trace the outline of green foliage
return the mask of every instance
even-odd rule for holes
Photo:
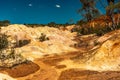
[[[14,49],[10,49],[9,51],[7,50],[5,51],[6,50],[2,50],[0,52],[0,60],[3,60],[9,58],[14,58],[13,53],[14,55]],[[10,52],[11,53],[4,53],[4,51],[6,52],[6,51]]]
[[[75,24],[71,22],[73,21],[70,20],[68,24],[68,22],[64,24],[58,24],[54,22],[51,22],[47,24],[47,26],[52,27],[58,28],[62,26],[64,27],[69,26]]]
[[[116,10],[120,10],[120,2],[117,3],[108,5],[106,8],[106,12],[108,16],[110,14],[111,14],[110,10],[111,11],[113,11],[112,14],[113,12],[114,14],[114,10],[115,12]],[[120,11],[117,11],[118,12]],[[112,15],[110,15],[110,16],[111,16]]]
[[[15,49],[11,47],[9,43],[10,43],[8,40],[8,36],[6,34],[2,34],[1,32],[0,37],[0,67],[11,67],[15,65],[20,64],[27,61],[23,56],[17,53],[15,53]]]
[[[5,21],[0,21],[0,26],[6,26],[10,25],[10,21],[8,20],[3,20]]]
[[[51,22],[47,24],[49,25],[47,26],[52,27],[57,27],[57,26],[55,22]]]
[[[100,14],[99,10],[96,8],[96,4],[95,0],[80,0],[80,1],[82,5],[82,6],[78,11],[78,13],[80,13],[84,20],[89,21],[99,16]]]
[[[99,36],[105,35],[104,34],[109,32],[113,30],[120,29],[120,24],[114,28],[111,28],[111,26],[109,27],[110,26],[102,27],[103,26],[94,28],[92,27],[84,27],[84,26],[78,29],[79,28],[74,28],[73,27],[72,32],[77,32],[79,34],[85,35],[90,34],[94,34],[94,33],[98,35]]]
[[[0,34],[0,50],[8,47],[8,42],[9,44],[7,37],[8,39],[8,36],[4,34]]]
[[[41,42],[48,40],[50,39],[47,37],[46,36],[44,33],[41,33],[41,37],[40,35],[39,40]]]
[[[82,25],[86,23],[86,21],[82,20],[79,21],[78,20],[76,24],[78,25]]]
[[[73,22],[72,24],[68,23],[62,24],[58,24],[54,22],[51,22],[47,24],[26,24],[24,23],[25,26],[34,28],[39,27],[45,27],[45,26],[58,28],[60,27],[64,27],[69,26],[74,24]]]
[[[26,24],[24,23],[25,26],[34,28],[35,27],[43,27],[47,25],[43,24]]]
[[[5,67],[9,68],[22,63],[27,62],[27,60],[20,54],[16,54],[14,50],[14,48],[9,48],[11,49],[5,49],[0,51],[0,67]]]

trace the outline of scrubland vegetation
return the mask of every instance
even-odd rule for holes
[[[83,17],[84,18],[79,21],[75,23],[77,24],[67,24],[69,23],[63,24],[56,24],[55,22],[51,22],[47,24],[23,24],[26,25],[28,27],[33,27],[31,28],[40,27],[44,27],[46,26],[53,27],[57,28],[64,27],[64,28],[71,25],[74,25],[74,28],[71,29],[71,32],[77,32],[78,36],[92,34],[96,34],[97,36],[101,36],[111,31],[115,30],[120,29],[120,14],[119,16],[120,8],[120,2],[115,0],[116,1],[112,0],[107,0],[108,4],[105,8],[106,12],[107,13],[103,15],[105,16],[109,17],[105,19],[104,17],[100,19],[100,18],[102,15],[99,11],[100,10],[96,8],[96,1],[94,0],[80,0],[80,1],[82,5],[82,6],[78,11],[79,14],[83,16]],[[30,43],[30,40],[21,40],[17,41],[14,47],[11,47],[10,44],[11,44],[8,40],[8,38],[9,36],[5,34],[0,33],[0,66],[3,67],[9,67],[28,61],[19,54],[15,54],[14,48],[19,47],[21,47]],[[39,36],[39,41],[42,42],[50,39],[45,35],[47,34],[41,33],[41,36]],[[3,27],[7,26],[11,24],[9,20],[3,20],[5,21],[0,21],[0,26]],[[101,20],[103,21],[99,23],[96,23],[97,25],[92,26],[89,24],[97,22],[95,20],[97,19],[98,21]],[[100,24],[102,23],[106,22],[105,24],[101,26]],[[119,15],[117,16],[115,18],[115,15]],[[101,3],[101,0],[97,0],[100,1]],[[117,22],[116,20],[117,18]],[[110,22],[110,26],[109,24]],[[11,61],[12,60],[14,61]]]

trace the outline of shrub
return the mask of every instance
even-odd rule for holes
[[[56,27],[56,23],[55,22],[51,22],[47,24],[49,25],[47,26],[52,27]]]
[[[47,37],[46,36],[44,33],[41,33],[41,37],[40,35],[39,40],[41,42],[48,40],[50,39]]]
[[[8,38],[7,40],[8,36],[4,34],[0,34],[0,50],[8,47]]]
[[[5,49],[0,51],[0,67],[9,67],[7,68],[12,67],[14,66],[22,63],[27,62],[27,58],[26,60],[21,54],[16,54],[13,48],[9,48],[11,49]]]
[[[15,65],[20,64],[27,61],[28,60],[24,58],[21,54],[15,53],[14,47],[13,49],[10,45],[9,47],[9,44],[8,37],[10,37],[5,34],[0,34],[0,67],[11,67]],[[26,43],[25,41],[24,43]]]
[[[105,27],[101,26],[98,26],[94,28],[92,27],[87,27],[89,26],[85,27],[87,26],[83,26],[80,28],[79,29],[77,28],[76,27],[71,30],[71,32],[77,32],[77,34],[87,35],[88,34],[92,34],[96,33],[98,35],[96,36],[101,36],[113,30],[120,29],[120,24],[118,25],[113,29],[112,26],[103,26]]]
[[[0,26],[6,26],[10,25],[10,21],[8,20],[3,20],[5,21],[0,21]]]

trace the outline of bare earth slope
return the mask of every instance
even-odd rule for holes
[[[2,33],[5,33],[12,36],[9,40],[12,42],[16,41],[16,37],[18,40],[25,39],[30,39],[31,41],[30,43],[22,47],[16,48],[16,52],[20,53],[26,58],[30,60],[32,60],[32,62],[25,63],[18,65],[15,66],[11,68],[0,68],[0,79],[3,80],[52,80],[120,80],[120,61],[119,63],[120,57],[120,34],[119,36],[120,31],[113,31],[112,34],[114,35],[110,35],[111,33],[106,34],[103,36],[99,38],[100,37],[95,37],[95,41],[96,39],[99,43],[101,43],[96,46],[94,46],[90,44],[89,44],[87,48],[83,43],[84,50],[83,47],[81,52],[81,47],[76,49],[77,48],[70,47],[72,46],[77,42],[73,41],[74,37],[77,34],[67,31],[63,31],[55,28],[43,27],[33,28],[29,28],[23,25],[11,25],[9,26],[1,29]],[[50,39],[50,40],[42,42],[39,42],[38,39],[41,33],[45,33]],[[88,43],[90,38],[90,43],[93,39],[88,36],[87,37],[83,36],[85,37],[81,37],[84,42],[84,40]],[[87,50],[84,49],[86,48]]]
[[[10,38],[10,42],[15,42],[19,40],[31,40],[30,44],[27,45],[20,48],[17,48],[16,50],[17,52],[22,54],[25,57],[31,59],[42,57],[42,56],[52,54],[58,54],[74,51],[76,51],[76,49],[72,47],[69,46],[74,45],[72,44],[77,43],[71,39],[74,39],[75,34],[73,33],[68,32],[70,31],[63,31],[56,28],[51,28],[46,26],[46,27],[30,28],[27,27],[23,25],[19,25],[15,24],[17,25],[11,25],[7,27],[3,27],[1,31],[1,32],[11,36]],[[49,40],[42,42],[39,41],[39,37],[40,37],[42,32],[43,33],[49,38]]]

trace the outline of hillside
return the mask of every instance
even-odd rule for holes
[[[116,30],[105,34],[101,36],[97,36],[96,34],[84,35],[77,36],[76,32],[71,33],[69,29],[64,30],[56,28],[50,27],[41,27],[31,28],[24,25],[20,25],[14,24],[16,25],[10,25],[6,27],[2,27],[1,30],[2,35],[3,33],[9,35],[8,39],[10,46],[7,48],[14,47],[15,52],[13,53],[17,54],[21,54],[22,58],[28,60],[28,62],[21,62],[20,64],[14,65],[11,67],[3,67],[2,60],[1,60],[0,77],[1,80],[87,80],[120,80],[120,61],[119,63],[120,57],[120,52],[119,54],[120,48],[120,30]],[[5,54],[9,54],[11,52],[5,48]],[[12,59],[11,58],[6,63],[6,59],[5,61],[6,65],[8,63],[12,63]],[[29,42],[25,43],[24,44],[24,40]],[[18,42],[23,39],[23,42]]]

